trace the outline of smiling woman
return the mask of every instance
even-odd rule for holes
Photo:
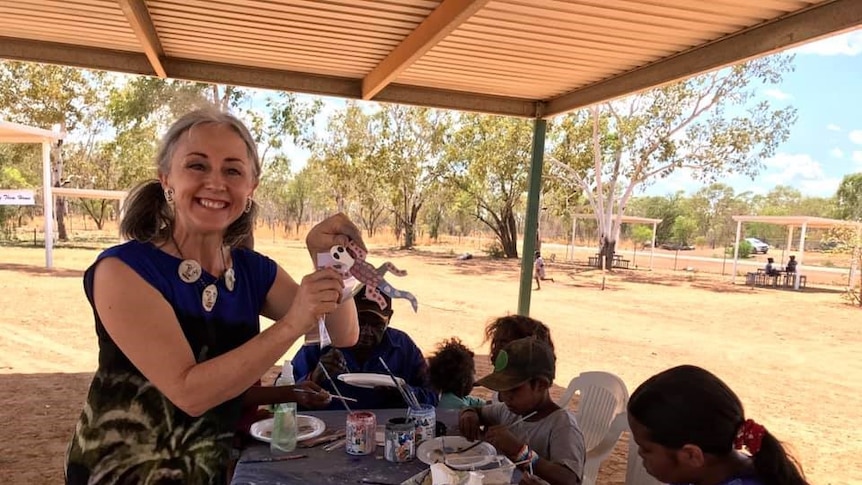
[[[326,392],[298,393],[290,386],[265,390],[257,386],[259,379],[298,338],[317,326],[317,319],[324,314],[334,345],[354,345],[359,330],[353,300],[341,304],[342,276],[332,269],[317,270],[297,283],[271,259],[239,245],[250,236],[256,209],[252,197],[259,180],[260,164],[251,134],[235,116],[205,109],[183,116],[167,132],[157,157],[158,180],[147,181],[131,193],[121,231],[131,241],[104,251],[84,275],[85,292],[94,312],[99,343],[99,364],[67,455],[66,483],[225,483],[234,433],[245,409],[276,402],[297,401],[316,408],[330,403]],[[358,229],[344,215],[336,215],[313,227],[306,240],[312,256],[352,240],[364,248]],[[261,334],[259,315],[277,321]]]

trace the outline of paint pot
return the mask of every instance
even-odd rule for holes
[[[435,438],[436,422],[436,412],[434,406],[427,404],[422,404],[419,409],[408,408],[407,419],[412,419],[416,429],[416,444]]]
[[[405,418],[392,418],[387,423],[385,428],[384,449],[384,455],[387,461],[398,463],[411,461],[415,457],[416,433],[416,428],[412,420]]]
[[[366,411],[357,411],[348,413],[346,421],[346,440],[345,449],[348,454],[357,455],[365,455],[373,453],[376,448],[375,438],[376,422],[376,417],[373,413]]]

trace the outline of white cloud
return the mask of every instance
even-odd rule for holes
[[[826,176],[822,166],[819,162],[807,154],[796,154],[780,153],[765,161],[766,169],[760,179],[770,188],[776,185],[785,185],[797,188],[805,195],[818,196],[829,196],[833,194],[840,183],[840,178]]]
[[[859,30],[847,33],[830,37],[803,45],[792,51],[802,54],[810,54],[824,56],[834,56],[839,55],[854,56],[862,54],[862,31]]]
[[[792,95],[781,90],[777,88],[771,88],[763,91],[764,95],[780,100],[787,100],[792,98]]]
[[[854,130],[849,133],[848,137],[852,143],[862,145],[862,130]]]
[[[826,126],[827,130],[832,131],[841,131],[841,127],[835,124],[834,124],[831,123]]]
[[[844,154],[844,153],[840,148],[836,147],[837,148],[833,148],[830,152],[830,156],[831,155],[836,158],[843,158]]]
[[[862,151],[853,151],[851,157],[852,161],[862,166]]]

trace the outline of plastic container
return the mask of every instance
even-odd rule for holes
[[[275,406],[274,413],[274,420],[271,438],[271,452],[275,454],[290,452],[296,449],[298,432],[296,403],[291,402],[287,403],[280,403]],[[276,381],[275,386],[286,386],[295,384],[291,362],[286,360],[283,365],[282,373]]]
[[[408,408],[407,417],[413,420],[416,427],[416,441],[417,445],[424,441],[435,437],[436,427],[436,410],[431,404],[422,404],[419,409]]]
[[[411,420],[404,418],[391,418],[387,423],[385,427],[384,438],[384,456],[387,461],[396,463],[409,462],[415,458],[416,445],[415,440],[416,429],[414,424]]]

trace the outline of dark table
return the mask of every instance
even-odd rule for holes
[[[328,484],[334,485],[345,484],[357,484],[364,478],[385,483],[398,484],[424,470],[428,470],[428,465],[417,459],[407,463],[392,463],[385,460],[382,446],[378,446],[376,452],[369,455],[357,456],[347,454],[343,446],[328,452],[323,450],[325,445],[320,445],[313,448],[298,448],[289,454],[306,454],[307,458],[288,461],[261,463],[243,463],[243,460],[252,460],[273,456],[270,452],[269,444],[261,442],[248,447],[242,453],[231,483],[235,485],[255,485],[270,484],[289,485]],[[318,417],[324,421],[328,430],[344,428],[346,421],[346,411],[303,411],[300,413]],[[447,425],[447,434],[457,434],[458,411],[437,409],[437,420]],[[372,410],[376,416],[378,425],[384,425],[391,417],[403,417],[407,412],[403,409],[388,409],[386,410]]]

